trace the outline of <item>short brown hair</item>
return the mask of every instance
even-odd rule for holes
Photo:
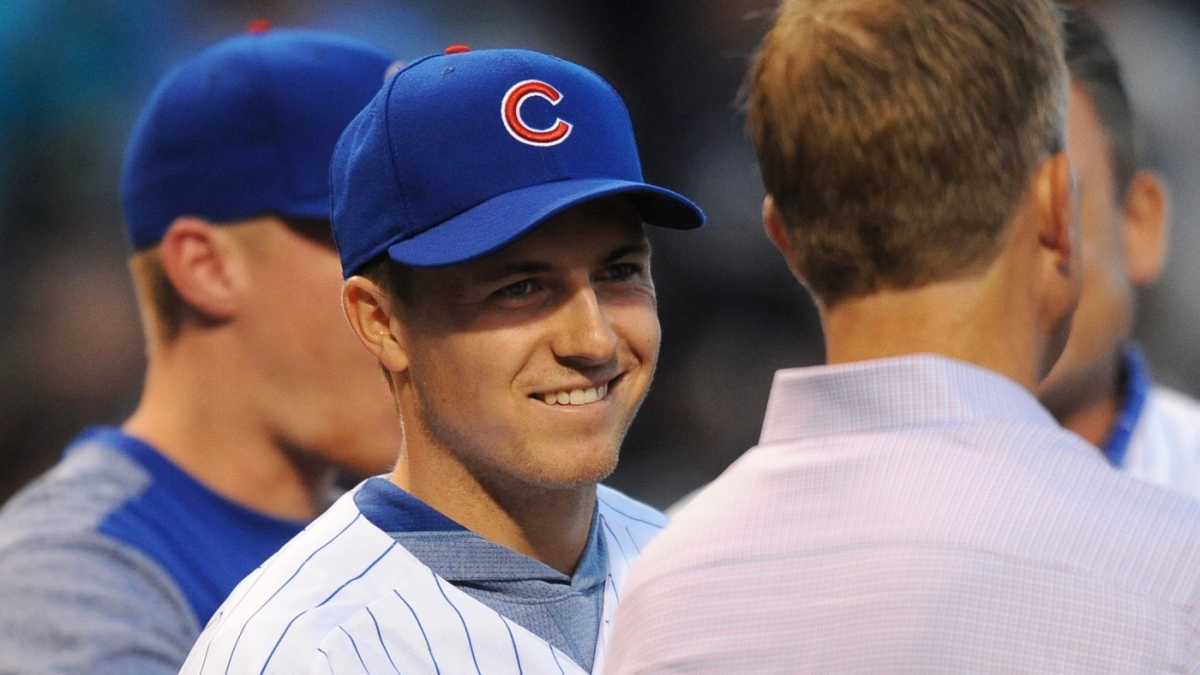
[[[412,296],[411,287],[411,276],[406,266],[396,262],[385,252],[365,263],[357,274],[370,280],[387,293],[390,299],[406,305],[411,305]]]
[[[1065,145],[1066,70],[1063,58],[1058,15],[1050,0],[785,0],[751,67],[743,92],[764,181],[794,238],[796,263],[813,294],[826,305],[881,290],[913,288],[934,281],[958,277],[994,259],[1000,239],[1039,161]]]

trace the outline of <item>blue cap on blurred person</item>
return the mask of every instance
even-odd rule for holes
[[[251,33],[226,39],[177,64],[158,84],[136,122],[126,152],[121,181],[121,192],[131,241],[138,250],[158,243],[175,217],[190,215],[219,223],[270,214],[327,219],[330,213],[329,162],[335,143],[345,127],[381,88],[393,58],[369,44],[333,35],[301,30],[268,30],[261,24],[252,26]]]
[[[333,228],[346,277],[386,251],[396,262],[417,266],[438,266],[463,262],[501,248],[549,218],[579,203],[609,195],[628,194],[646,222],[679,230],[702,226],[705,216],[694,203],[674,192],[644,182],[630,118],[622,100],[607,82],[581,66],[548,55],[522,50],[469,50],[457,47],[413,62],[398,72],[346,129],[334,152],[331,169]]]

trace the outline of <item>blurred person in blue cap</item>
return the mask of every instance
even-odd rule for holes
[[[343,134],[332,159],[333,223],[346,278],[342,304],[359,339],[388,374],[404,428],[404,446],[394,473],[364,481],[234,592],[198,641],[182,672],[399,672],[584,673],[601,669],[611,622],[630,563],[666,520],[659,512],[598,483],[614,470],[622,439],[650,385],[661,340],[644,223],[683,230],[701,226],[704,216],[694,204],[673,192],[644,183],[630,119],[622,100],[604,80],[576,64],[520,49],[471,51],[458,45],[401,69]]]
[[[258,24],[250,33],[223,41],[179,63],[160,81],[132,131],[120,184],[133,254],[130,264],[144,325],[148,364],[142,398],[123,425],[88,428],[66,451],[59,464],[12,499],[0,514],[0,669],[4,673],[175,673],[210,616],[235,585],[332,502],[336,469],[364,474],[388,470],[401,446],[400,427],[377,365],[359,348],[339,309],[340,267],[330,228],[329,160],[340,132],[383,85],[392,58],[368,44],[316,32],[276,30]]]
[[[1154,284],[1162,271],[1166,255],[1168,198],[1161,177],[1140,165],[1133,107],[1123,82],[1121,68],[1103,31],[1086,13],[1074,8],[1065,23],[1066,58],[1072,75],[1068,124],[1069,142],[1079,179],[1084,282],[1080,303],[1064,353],[1039,389],[1039,398],[1063,425],[1100,448],[1111,465],[1126,473],[1200,498],[1200,405],[1195,400],[1153,382],[1150,366],[1131,337],[1137,289]]]

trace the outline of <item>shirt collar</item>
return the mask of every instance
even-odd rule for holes
[[[490,541],[459,524],[385,478],[376,477],[367,480],[354,496],[356,506],[370,522],[390,535],[440,576],[450,582],[517,581],[536,579],[566,584],[577,591],[606,582],[608,566],[606,546],[600,532],[598,505],[594,508],[586,545],[574,575],[568,576],[539,561]]]
[[[1057,427],[1053,418],[1031,393],[1007,377],[975,365],[935,354],[919,354],[844,364],[783,370],[776,373],[768,404],[760,442],[764,444],[816,436],[980,419],[1001,419]]]
[[[1120,408],[1102,448],[1107,459],[1112,466],[1118,467],[1122,466],[1135,428],[1144,408],[1152,384],[1152,380],[1144,357],[1140,349],[1134,343],[1127,343],[1123,348],[1121,373]]]
[[[382,477],[374,477],[367,480],[354,497],[355,503],[366,518],[375,525],[386,532],[440,532],[467,531],[467,529],[411,494]]]

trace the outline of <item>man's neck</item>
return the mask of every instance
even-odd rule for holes
[[[862,297],[845,300],[822,312],[827,346],[827,363],[835,364],[923,353],[933,353],[972,363],[1006,376],[1032,391],[1042,372],[1041,353],[1044,348],[1033,334],[1033,318],[1012,315],[1011,304],[988,295],[987,286],[969,281],[936,282],[913,290],[883,291]]]
[[[1120,414],[1127,395],[1128,375],[1124,358],[1120,352],[1069,383],[1063,383],[1051,393],[1043,393],[1042,401],[1062,426],[1077,434],[1103,451]]]
[[[146,442],[202,484],[231,501],[272,516],[293,521],[311,521],[326,505],[333,474],[327,463],[313,461],[293,449],[284,447],[255,412],[254,395],[248,388],[236,386],[210,368],[184,369],[185,362],[162,355],[150,361],[140,402],[121,430]]]
[[[1106,442],[1110,435],[1120,410],[1120,398],[1115,394],[1096,399],[1081,407],[1075,409],[1059,418],[1060,425],[1077,434],[1102,451]]]
[[[409,462],[409,453],[405,451],[390,478],[392,482],[453,520],[489,540],[538,560],[568,575],[572,575],[584,551],[596,502],[596,485],[552,490],[515,486],[484,486],[460,465],[449,464],[436,471],[427,463]]]

